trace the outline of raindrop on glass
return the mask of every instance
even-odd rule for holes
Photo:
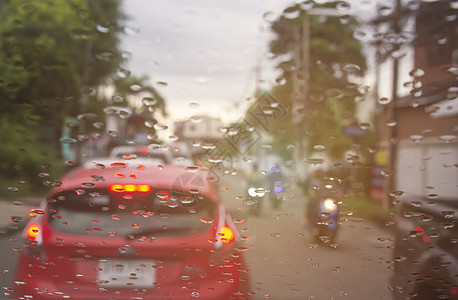
[[[394,120],[390,120],[392,121],[387,121],[386,123],[389,127],[393,127],[397,125],[397,122]]]
[[[317,151],[323,151],[327,148],[323,145],[316,145],[312,147],[314,148],[313,149]]]
[[[97,122],[93,123],[93,126],[97,129],[103,129],[105,126],[106,125],[102,122]]]
[[[153,97],[145,97],[142,99],[142,103],[147,106],[152,106],[157,104],[157,99]]]
[[[70,166],[75,164],[76,162],[71,160],[67,160],[66,159],[65,164]]]
[[[60,143],[67,144],[73,144],[77,143],[77,140],[72,138],[64,137],[65,138],[61,138],[59,139]]]
[[[120,68],[117,73],[120,78],[125,78],[129,76],[130,76],[131,72],[128,70],[121,68]]]
[[[132,92],[139,92],[142,88],[143,87],[139,84],[133,84],[129,87]]]
[[[419,77],[424,76],[425,72],[421,69],[414,69],[410,71],[409,74],[410,76],[415,77]]]
[[[154,121],[146,120],[144,123],[145,126],[149,128],[153,128],[154,126]]]
[[[190,118],[191,122],[195,124],[200,123],[202,122],[202,118],[199,116],[194,116]]]
[[[348,64],[344,66],[343,70],[349,73],[358,73],[362,70],[361,69],[358,65],[354,64]]]
[[[200,106],[198,102],[192,101],[194,102],[190,102],[189,105],[190,108],[195,109],[199,108]]]
[[[311,0],[306,0],[301,3],[300,4],[301,9],[305,10],[309,10],[313,8],[315,5],[315,1]]]
[[[351,6],[348,2],[342,1],[338,3],[336,7],[338,11],[344,12],[348,12],[351,8]]]
[[[157,139],[159,137],[155,134],[148,134],[147,136],[148,140],[153,141]]]
[[[284,85],[286,83],[286,79],[282,76],[280,76],[276,78],[275,81],[278,85]]]
[[[318,165],[323,163],[324,161],[324,159],[322,158],[308,158],[307,157],[306,162],[313,165]]]
[[[198,166],[188,166],[184,169],[187,171],[192,172],[196,172],[201,169],[200,168],[199,166]]]
[[[268,11],[263,14],[263,19],[268,22],[272,22],[276,19],[276,15],[275,13],[271,11]]]
[[[378,102],[380,102],[378,103],[382,105],[386,105],[389,104],[391,101],[391,99],[386,97],[381,97],[383,98],[380,98]]]
[[[423,141],[423,136],[421,135],[411,135],[410,138],[412,141],[417,143],[421,141],[422,139]]]
[[[112,101],[116,103],[119,103],[124,101],[124,98],[123,97],[118,95],[114,95],[113,97],[112,95]]]
[[[168,126],[164,124],[158,123],[154,125],[154,129],[156,129],[158,131],[163,131],[169,128],[168,127]]]
[[[457,138],[457,136],[455,135],[443,135],[439,137],[439,140],[442,142],[446,143],[450,143],[454,142]]]

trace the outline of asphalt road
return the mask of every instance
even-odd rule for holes
[[[252,216],[247,214],[247,207],[242,204],[245,186],[243,178],[239,176],[226,176],[220,185],[221,193],[227,205],[232,212],[244,239],[246,261],[252,283],[251,292],[255,299],[391,299],[388,282],[391,271],[390,257],[392,241],[390,232],[356,216],[342,221],[342,225],[335,245],[319,245],[309,240],[304,225],[304,208],[305,200],[298,188],[293,183],[287,190],[288,196],[279,210],[274,210],[268,203],[264,205],[260,216]],[[1,297],[7,300],[9,291],[14,285],[12,278],[16,261],[17,234],[11,233],[0,235],[0,277]],[[15,214],[22,215],[18,210]]]
[[[332,245],[318,245],[309,238],[304,225],[305,200],[300,189],[293,184],[287,190],[288,195],[279,210],[275,210],[266,202],[260,216],[245,216],[244,222],[237,224],[245,238],[246,256],[251,277],[253,297],[255,299],[391,299],[388,281],[390,276],[392,236],[388,230],[356,216],[342,220],[336,243]],[[226,182],[225,200],[230,207],[243,207],[236,213],[241,214],[247,208],[237,202],[240,197],[240,179],[236,177]]]

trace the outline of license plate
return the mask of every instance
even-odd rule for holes
[[[144,260],[108,259],[101,259],[98,264],[98,284],[102,287],[123,287],[127,288],[131,287],[140,288],[153,288],[156,278],[156,270],[154,260]]]

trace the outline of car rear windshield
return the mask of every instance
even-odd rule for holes
[[[195,234],[208,230],[215,217],[216,209],[215,203],[201,195],[177,191],[159,190],[154,190],[144,193],[111,192],[107,190],[77,191],[64,192],[48,199],[49,205],[48,216],[51,227],[58,231],[77,234],[121,236],[167,236]]]

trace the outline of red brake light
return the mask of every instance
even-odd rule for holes
[[[109,189],[112,192],[123,192],[124,190],[124,186],[119,184],[114,184],[110,186]]]
[[[147,193],[145,192],[150,192],[151,190],[151,186],[147,185],[138,185],[137,187],[137,191],[140,192]]]
[[[36,223],[34,223],[28,226],[26,233],[27,238],[32,239],[30,240],[36,241],[38,234],[40,234],[40,226]]]
[[[223,244],[228,244],[235,240],[235,236],[233,230],[229,227],[228,226],[224,226],[217,235],[221,237],[220,238]]]
[[[124,191],[127,192],[135,192],[136,190],[136,185],[130,184],[126,184],[128,185],[124,185]]]
[[[109,190],[112,192],[117,193],[127,192],[130,193],[135,192],[146,193],[151,191],[151,186],[144,184],[139,185],[131,184],[121,185],[123,184],[114,184],[109,186]]]

